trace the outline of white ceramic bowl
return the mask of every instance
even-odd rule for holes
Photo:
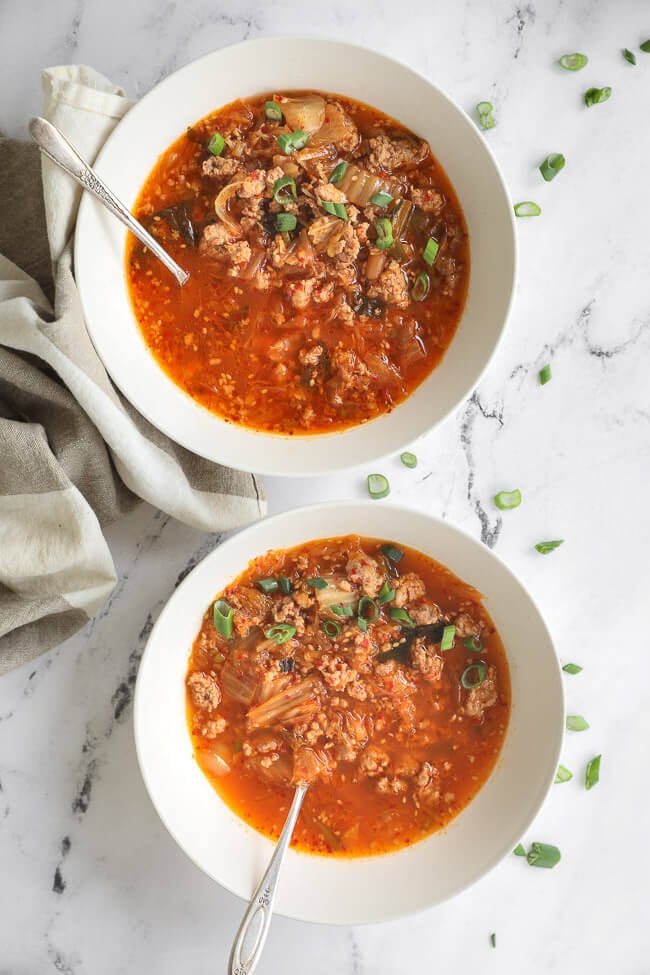
[[[131,207],[159,155],[192,123],[235,98],[271,90],[310,88],[347,95],[380,108],[429,141],[458,193],[470,232],[471,268],[467,304],[456,334],[441,364],[404,403],[389,414],[344,432],[315,436],[287,437],[254,432],[225,422],[191,399],[164,374],[146,347],[130,306],[124,272],[125,229],[87,193],[80,206],[75,243],[75,270],[91,339],[116,385],[145,417],[176,441],[204,457],[238,468],[276,475],[303,476],[361,466],[400,449],[435,426],[470,394],[491,360],[505,327],[513,293],[516,263],[514,220],[503,178],[481,132],[439,88],[410,69],[378,53],[339,42],[309,38],[269,38],[240,44],[211,53],[168,76],[134,106],[119,124],[96,160],[97,171],[125,203]]]
[[[411,510],[369,502],[342,502],[301,508],[263,521],[227,540],[191,572],[171,598],[153,629],[141,663],[135,693],[135,739],[144,782],[163,823],[186,854],[214,880],[248,900],[272,855],[273,844],[238,818],[221,800],[195,762],[186,721],[184,681],[190,648],[201,624],[203,614],[217,592],[241,572],[252,558],[272,548],[290,547],[311,539],[354,533],[394,540],[422,551],[446,565],[463,580],[477,587],[503,639],[510,667],[512,702],[510,723],[498,764],[480,793],[447,828],[402,851],[365,858],[339,859],[289,851],[284,865],[276,911],[298,919],[336,924],[356,924],[393,919],[435,905],[467,888],[511,852],[536,815],[555,777],[563,735],[564,709],[561,673],[549,633],[533,600],[503,562],[479,542],[445,522]]]

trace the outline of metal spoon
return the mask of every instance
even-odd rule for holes
[[[30,121],[29,130],[33,139],[45,155],[77,181],[82,187],[90,192],[140,240],[171,272],[181,286],[189,279],[189,274],[180,267],[164,249],[133,216],[128,209],[110,190],[76,151],[58,128],[42,117],[36,117]]]
[[[257,966],[270,926],[281,866],[287,849],[305,796],[309,787],[307,783],[301,783],[296,786],[294,797],[286,821],[267,869],[252,897],[235,939],[230,956],[228,971],[229,975],[251,975]]]

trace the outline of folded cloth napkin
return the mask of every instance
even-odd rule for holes
[[[265,502],[260,483],[253,475],[237,472],[202,459],[169,440],[135,411],[113,386],[88,336],[72,271],[72,239],[81,188],[47,159],[41,164],[38,150],[31,144],[0,138],[0,674],[65,640],[100,609],[116,582],[113,562],[101,529],[143,499],[188,524],[210,532],[231,529],[264,514]],[[120,90],[90,67],[76,65],[49,69],[43,73],[44,115],[60,128],[90,163],[111,131],[132,104]]]

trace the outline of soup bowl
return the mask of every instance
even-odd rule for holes
[[[514,219],[504,181],[482,134],[459,107],[433,83],[388,57],[353,45],[320,39],[279,37],[252,41],[219,50],[194,61],[159,83],[125,115],[96,159],[96,171],[128,206],[132,207],[156,160],[191,124],[237,98],[271,90],[314,89],[346,95],[382,110],[430,142],[433,152],[451,180],[464,211],[470,238],[471,268],[467,300],[457,331],[440,364],[405,401],[391,411],[365,424],[323,435],[285,436],[259,432],[223,420],[190,397],[165,374],[150,353],[136,321],[129,298],[125,272],[126,229],[88,193],[81,201],[75,239],[76,276],[90,336],[114,383],[149,421],[182,445],[207,458],[240,469],[285,476],[313,475],[365,465],[412,442],[439,423],[471,393],[493,356],[504,331],[512,299],[516,266]]]
[[[201,626],[203,614],[218,592],[244,570],[251,559],[271,549],[290,547],[322,537],[352,534],[383,538],[417,549],[450,568],[460,579],[476,587],[503,640],[510,670],[511,715],[501,753],[487,782],[462,812],[445,828],[402,850],[366,857],[331,857],[288,850],[275,910],[296,919],[334,924],[355,924],[384,921],[424,909],[460,893],[507,856],[531,824],[554,780],[563,736],[564,703],[560,668],[549,632],[532,598],[503,562],[481,543],[444,521],[410,510],[371,502],[313,505],[267,519],[227,540],[192,571],[174,593],[152,631],[140,665],[135,696],[135,739],[142,775],[155,808],[169,832],[194,863],[225,888],[248,900],[273,853],[273,843],[242,821],[216,793],[194,758],[185,707],[185,678],[191,646]]]

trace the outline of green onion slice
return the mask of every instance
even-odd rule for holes
[[[513,852],[515,856],[526,856],[526,852],[524,847],[520,842],[515,848]]]
[[[564,540],[561,540],[553,540],[541,542],[535,545],[535,549],[540,553],[546,555],[558,548],[562,544]]]
[[[213,608],[213,617],[214,625],[221,635],[227,639],[231,637],[233,629],[233,618],[234,610],[224,599],[219,599],[215,601]]]
[[[473,652],[480,653],[484,649],[484,645],[482,641],[479,637],[468,637],[463,640],[463,645],[469,650]]]
[[[479,686],[484,682],[487,677],[487,669],[485,664],[481,661],[470,664],[463,672],[461,676],[461,683],[464,688],[470,690]],[[472,671],[476,676],[472,679]]]
[[[335,604],[330,607],[330,611],[336,615],[344,617],[351,617],[355,614],[351,606],[344,605],[340,604]]]
[[[280,122],[283,120],[283,114],[279,105],[274,101],[270,100],[265,102],[264,109],[265,115],[267,119]]]
[[[341,632],[341,625],[337,622],[330,620],[326,620],[323,624],[322,628],[324,633],[331,638],[335,638],[339,636]]]
[[[404,556],[404,552],[396,546],[389,543],[380,546],[380,550],[386,558],[395,563],[399,563]]]
[[[283,212],[276,214],[275,220],[277,229],[281,232],[287,232],[295,229],[297,224],[297,219],[295,215],[288,213]]]
[[[279,587],[278,581],[273,577],[256,580],[255,584],[264,594],[269,594],[277,590]]]
[[[215,156],[220,156],[225,148],[225,141],[223,137],[220,133],[217,132],[212,134],[207,146],[208,151]]]
[[[375,621],[379,616],[380,611],[378,605],[371,597],[363,596],[358,603],[357,612],[357,621],[360,629],[366,632],[368,624]]]
[[[545,385],[547,383],[551,380],[552,376],[551,366],[547,364],[539,371],[539,380],[541,385]]]
[[[272,626],[265,631],[265,637],[280,645],[285,643],[295,635],[296,631],[296,627],[292,625],[283,623]]]
[[[425,300],[430,290],[430,280],[429,275],[424,272],[420,272],[415,279],[411,291],[411,297],[414,301],[421,302]]]
[[[629,63],[633,65],[637,64],[636,56],[633,52],[626,48],[625,47],[622,51],[624,59]]]
[[[543,161],[538,168],[545,181],[549,182],[553,180],[558,173],[564,168],[566,161],[564,156],[560,153],[550,153]]]
[[[573,71],[577,71],[582,69],[588,64],[588,56],[578,53],[563,55],[559,60],[560,66],[566,70]]]
[[[541,209],[538,204],[532,201],[523,201],[514,205],[514,212],[517,217],[532,217],[541,215]]]
[[[422,255],[424,261],[430,266],[434,264],[439,248],[439,244],[433,237],[428,240]]]
[[[376,600],[379,605],[383,605],[389,602],[394,598],[396,591],[395,589],[390,588],[387,581],[384,581],[378,594]]]
[[[586,768],[585,783],[585,787],[587,791],[597,784],[599,780],[601,758],[600,754],[588,762]]]
[[[343,203],[336,203],[329,201],[322,200],[321,203],[322,209],[329,214],[336,216],[344,221],[348,221],[348,213]]]
[[[298,129],[293,132],[288,134],[284,133],[278,136],[277,140],[280,148],[284,154],[289,155],[295,151],[304,148],[309,138],[308,134],[304,130]]]
[[[402,625],[410,628],[415,627],[415,623],[406,610],[402,608],[394,607],[389,607],[389,616],[394,620],[401,623]]]
[[[605,102],[611,98],[612,88],[607,86],[599,89],[594,87],[589,89],[585,92],[584,99],[585,105],[588,107]]]
[[[586,730],[590,727],[588,723],[581,715],[567,715],[566,720],[566,730],[578,732]]]
[[[493,108],[492,104],[486,101],[482,101],[476,105],[476,109],[481,127],[484,129],[491,129],[496,125],[492,115]]]
[[[496,948],[496,933],[491,933],[490,936],[490,943],[492,948]]]
[[[380,218],[375,224],[376,239],[375,244],[378,249],[383,251],[389,249],[393,243],[393,234],[391,221],[387,218]]]
[[[328,587],[327,581],[321,577],[313,577],[305,580],[306,584],[317,590],[321,590]]]
[[[564,766],[560,764],[558,767],[554,783],[557,784],[566,782],[572,779],[573,776],[571,771]]]
[[[522,496],[519,489],[515,489],[511,491],[501,491],[494,497],[495,506],[501,510],[510,510],[516,508],[521,504]]]
[[[286,576],[280,575],[278,579],[279,586],[282,592],[286,595],[290,594],[293,590],[293,584],[291,580]]]
[[[375,473],[367,476],[367,483],[368,491],[371,498],[376,499],[381,499],[387,496],[390,492],[390,485],[388,479],[382,474]]]
[[[441,639],[440,648],[442,652],[452,649],[454,645],[454,638],[456,629],[455,625],[451,624],[444,627]]]
[[[340,182],[343,178],[347,170],[349,165],[347,161],[342,161],[335,167],[330,176],[329,181],[330,184],[336,184]]]
[[[579,673],[583,670],[583,667],[574,663],[566,663],[561,669],[568,674],[575,675]]]
[[[645,53],[650,53],[650,40],[647,40],[640,44],[640,50]]]
[[[527,855],[527,860],[529,865],[548,869],[552,868],[558,863],[561,858],[561,854],[559,849],[553,845],[541,843],[533,843],[530,850]]]
[[[273,195],[276,202],[281,205],[285,205],[297,199],[297,193],[296,184],[294,178],[288,175],[285,175],[275,181],[273,188]]]
[[[400,456],[400,460],[405,467],[412,469],[417,466],[417,459],[416,455],[411,452],[403,452]]]
[[[382,207],[388,206],[393,200],[393,196],[390,194],[383,191],[379,191],[370,197],[369,203]]]

